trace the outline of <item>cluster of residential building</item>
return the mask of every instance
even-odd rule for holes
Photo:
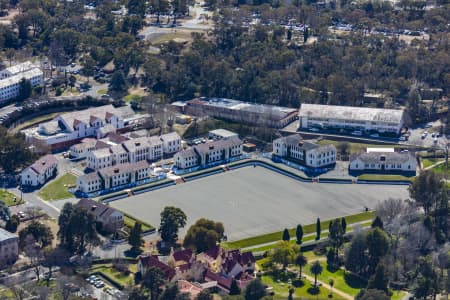
[[[309,104],[302,104],[299,113],[299,130],[342,130],[360,135],[370,133],[381,133],[400,134],[405,122],[405,114],[403,110],[343,106]]]
[[[27,61],[5,69],[0,71],[0,103],[5,102],[11,99],[16,98],[19,94],[20,86],[20,82],[23,78],[29,81],[33,87],[39,85],[43,86],[44,82],[44,78],[43,73],[39,67],[28,61]]]
[[[226,250],[218,245],[213,248],[205,252],[198,254],[193,253],[190,249],[186,249],[177,251],[172,250],[168,256],[142,255],[138,257],[137,269],[141,274],[145,274],[148,269],[154,267],[163,271],[166,280],[181,283],[184,290],[191,289],[191,296],[194,297],[203,289],[208,288],[216,288],[228,293],[231,287],[232,281],[235,279],[238,286],[243,289],[254,279],[255,263],[255,259],[250,251],[243,253],[239,250]],[[192,277],[197,277],[194,282],[188,282]],[[194,295],[192,293],[193,289]]]
[[[178,112],[182,113],[191,114],[195,116],[208,116],[253,126],[269,127],[274,128],[281,128],[286,126],[298,118],[298,109],[270,105],[256,104],[230,99],[201,97],[184,102],[175,102],[171,104]]]
[[[276,156],[297,162],[311,168],[320,168],[334,165],[336,162],[336,148],[332,145],[325,145],[321,146],[312,142],[304,141],[302,137],[298,134],[288,136],[279,138],[273,141],[273,154]]]
[[[232,136],[230,137],[199,144],[180,151],[174,155],[174,161],[176,168],[183,169],[201,166],[206,166],[209,164],[217,162],[226,161],[232,158],[242,156],[242,140],[240,140],[238,136]]]
[[[24,131],[27,141],[38,149],[53,150],[65,149],[74,144],[79,143],[84,137],[94,137],[101,138],[105,136],[109,133],[120,133],[127,129],[128,122],[134,118],[134,113],[130,107],[126,106],[116,108],[111,105],[102,106],[73,112],[60,114],[50,121],[39,124],[39,126]]]

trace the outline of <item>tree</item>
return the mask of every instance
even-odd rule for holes
[[[333,292],[334,282],[334,280],[332,279],[333,278],[329,279],[330,290],[330,294],[329,294],[332,299]]]
[[[378,228],[375,228],[368,232],[366,239],[368,252],[368,260],[369,274],[373,274],[373,273],[381,258],[388,252],[389,248],[389,238],[385,232]]]
[[[12,215],[8,220],[5,225],[5,230],[10,231],[8,232],[14,233],[16,232],[18,227],[20,223],[20,218],[16,215]]]
[[[170,245],[174,244],[178,238],[178,232],[179,228],[183,228],[186,224],[187,218],[185,214],[181,209],[174,207],[165,207],[161,213],[161,217],[160,226],[158,232],[160,233],[162,240]]]
[[[82,65],[83,67],[82,72],[86,77],[87,75],[87,82],[89,82],[89,77],[94,75],[94,68],[96,64],[95,60],[89,55],[90,56],[86,56],[83,58]]]
[[[29,98],[31,96],[32,92],[32,86],[30,81],[24,78],[22,78],[19,83],[19,91],[18,98],[17,96],[18,101],[22,101]]]
[[[317,276],[321,274],[323,270],[323,268],[320,263],[319,261],[316,261],[311,265],[310,270],[310,271],[314,276],[315,277],[314,286],[317,287]]]
[[[345,267],[350,271],[362,276],[366,275],[367,269],[367,264],[368,258],[366,253],[367,251],[367,246],[366,237],[364,233],[360,233],[354,236],[346,253],[345,258]]]
[[[386,271],[383,264],[379,263],[376,268],[375,270],[375,274],[370,278],[368,282],[367,289],[374,289],[384,291],[387,295],[388,291],[388,285],[389,279],[388,279]]]
[[[296,258],[295,260],[295,264],[299,267],[299,277],[301,280],[302,276],[302,270],[305,265],[306,267],[307,261],[307,260],[305,256],[301,253],[299,253]]]
[[[214,299],[212,295],[210,293],[208,289],[206,289],[202,290],[196,297],[195,300],[212,300]],[[230,291],[230,296],[231,294],[231,289]]]
[[[178,284],[174,283],[166,287],[163,292],[158,299],[159,300],[188,300],[190,299],[189,294],[185,293],[180,293],[180,291],[178,287]]]
[[[283,268],[283,270],[286,269],[286,268],[288,264],[293,263],[297,255],[300,251],[300,249],[298,245],[290,243],[289,241],[279,241],[269,254],[270,260],[273,263],[277,264],[281,264]]]
[[[421,172],[413,181],[409,188],[410,197],[415,200],[418,204],[422,206],[426,215],[429,215],[437,205],[441,198],[441,194],[443,190],[443,182],[441,176],[434,172],[426,170]]]
[[[58,235],[61,246],[71,253],[83,254],[88,247],[98,245],[100,242],[96,228],[95,217],[85,209],[81,207],[74,207],[71,203],[66,203],[64,206],[58,219],[59,228]]]
[[[390,300],[390,297],[385,293],[383,291],[370,289],[362,289],[358,294],[355,299],[356,300]]]
[[[316,227],[316,235],[315,239],[318,240],[320,240],[321,234],[321,227],[320,218],[317,218]]]
[[[142,235],[142,225],[140,222],[136,222],[133,227],[128,238],[128,242],[131,247],[131,252],[136,253],[140,252],[140,248],[143,244],[144,242],[141,235]]]
[[[20,133],[12,134],[8,134],[7,130],[4,126],[0,126],[0,141],[2,141],[0,144],[0,164],[6,174],[14,173],[16,169],[29,163],[35,160],[36,155],[30,152],[29,145],[26,144],[24,135]]]
[[[22,249],[27,245],[27,237],[30,236],[32,237],[35,244],[41,249],[45,248],[47,246],[51,245],[54,236],[49,227],[37,221],[33,221],[33,222],[19,232],[19,244]]]
[[[333,259],[333,263],[338,261],[339,248],[343,245],[344,241],[344,233],[341,222],[337,219],[333,221],[330,221],[329,226],[329,235],[328,235],[330,243],[332,247],[334,255]]]
[[[289,232],[287,228],[285,228],[283,232],[282,240],[285,241],[290,241],[290,236]]]
[[[142,285],[150,291],[151,299],[152,300],[156,300],[158,297],[160,288],[164,283],[165,282],[164,277],[164,273],[161,269],[154,267],[150,267],[146,272],[143,277],[142,281]]]
[[[376,217],[372,223],[371,226],[373,228],[378,228],[382,230],[383,228],[383,223],[380,217],[378,216],[376,216]]]
[[[53,274],[53,268],[56,267],[61,267],[66,265],[69,264],[70,254],[64,249],[59,247],[57,248],[52,248],[49,246],[43,249],[43,255],[42,266],[48,268],[47,277],[46,275],[47,285],[49,285]]]
[[[342,217],[341,220],[341,225],[344,235],[346,232],[347,225],[345,217]]]
[[[241,294],[241,290],[238,285],[236,279],[235,281],[234,277],[231,283],[229,295],[239,295]]]
[[[245,300],[258,300],[262,298],[266,295],[266,289],[260,279],[255,279],[249,283],[245,291]]]
[[[130,291],[129,295],[129,299],[138,300],[148,300],[148,295],[145,290],[145,289],[138,288],[134,288]]]
[[[109,86],[113,91],[119,91],[119,92],[127,90],[126,89],[127,85],[124,74],[123,73],[121,70],[116,70],[113,74],[111,78],[111,80]]]
[[[75,85],[77,79],[76,78],[74,75],[70,75],[68,81],[69,79],[69,85],[71,88],[71,92],[72,90],[72,89]]]
[[[218,242],[220,242],[223,237],[224,233],[224,227],[222,223],[203,218],[196,221],[188,230],[186,235],[184,239],[184,247],[192,247],[199,253],[206,251],[216,246]]]
[[[301,225],[302,224],[298,224],[296,230],[296,237],[297,241],[296,241],[298,245],[302,244],[303,233],[303,229]]]

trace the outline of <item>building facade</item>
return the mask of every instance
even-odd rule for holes
[[[223,161],[233,157],[239,157],[242,153],[242,141],[237,137],[232,137],[232,138],[210,142],[204,144],[200,144],[179,152],[175,154],[174,159],[176,167],[182,169],[199,166],[204,166],[211,163]]]
[[[101,169],[97,171],[80,176],[77,180],[77,191],[84,193],[93,193],[102,190],[109,189],[141,181],[149,178],[153,175],[151,165],[145,160],[134,163],[126,163],[119,165],[112,166]]]
[[[30,166],[23,170],[21,174],[21,182],[22,186],[28,186],[35,187],[43,185],[46,182],[52,177],[56,175],[57,169],[57,162],[56,158],[52,155],[45,155],[38,160]]]
[[[0,103],[15,98],[19,95],[19,91],[20,81],[23,79],[29,80],[32,86],[43,85],[44,81],[43,73],[38,67],[34,65],[30,62],[25,62],[0,71]]]
[[[0,267],[2,268],[12,264],[18,259],[19,251],[19,247],[18,245],[19,241],[19,237],[16,235],[7,231],[0,227]]]
[[[299,115],[300,123],[299,129],[309,129],[330,130],[357,131],[365,134],[370,133],[400,134],[401,130],[404,126],[405,118],[403,110],[387,109],[359,107],[342,106],[307,104],[301,104]]]
[[[371,152],[367,153],[356,154],[351,157],[349,167],[350,171],[357,172],[391,173],[400,173],[402,172],[415,174],[416,172],[417,161],[415,155],[409,152],[400,153],[398,152]]]
[[[160,138],[163,144],[163,151],[165,155],[168,155],[173,154],[181,150],[181,138],[176,132],[172,132],[170,133],[161,135]]]
[[[309,142],[304,141],[300,135],[295,134],[288,136],[279,138],[273,141],[273,154],[277,156],[298,162],[308,167],[315,168],[320,168],[336,164],[336,148],[332,145],[326,145],[322,146]]]

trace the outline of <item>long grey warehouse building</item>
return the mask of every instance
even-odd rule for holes
[[[402,110],[343,106],[322,105],[312,104],[302,104],[299,111],[300,129],[309,129],[313,128],[322,129],[339,129],[359,131],[366,133],[375,132],[384,133],[399,134],[404,124],[405,114]]]

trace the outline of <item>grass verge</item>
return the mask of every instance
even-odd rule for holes
[[[0,189],[0,200],[4,202],[7,207],[8,205],[8,207],[17,205],[22,204],[23,201],[21,202],[19,197],[12,193],[2,189]],[[16,198],[16,201],[14,201],[14,198]]]
[[[383,174],[363,174],[357,177],[360,180],[381,180],[402,181],[410,181],[414,178],[413,176],[409,177],[401,175]]]
[[[364,151],[365,153],[366,148],[392,148],[405,147],[400,145],[392,144],[378,144],[380,145],[374,144],[359,143],[347,142],[337,141],[326,139],[324,139],[319,141],[318,142],[319,145],[325,145],[332,144],[338,148],[339,150],[340,145],[343,144],[348,144],[349,148],[350,154],[357,153]]]
[[[133,228],[135,223],[138,222],[142,224],[142,230],[143,232],[148,231],[154,229],[154,227],[146,223],[136,219],[130,216],[131,215],[124,214],[124,225],[129,228]]]
[[[107,94],[108,91],[105,89],[99,89],[97,92],[97,94],[104,95],[102,94]]]
[[[76,184],[76,176],[72,174],[68,173],[56,179],[52,182],[47,185],[39,191],[38,195],[44,200],[49,201],[59,200],[74,197],[74,195],[68,191],[68,188]]]
[[[243,248],[277,241],[281,240],[283,231],[279,231],[272,233],[261,235],[232,242],[226,242],[222,245],[227,248]],[[345,217],[347,224],[365,221],[369,220],[374,218],[374,212],[372,211],[346,216]],[[316,223],[303,226],[303,230],[304,234],[315,233]],[[326,220],[321,222],[321,228],[328,228],[330,220]],[[296,227],[289,230],[290,236],[295,236]]]
[[[113,268],[111,264],[108,264],[104,265],[97,265],[90,270],[94,273],[98,273],[103,276],[107,279],[113,281],[112,283],[118,285],[116,286],[126,287],[130,286],[134,284],[134,275],[133,277],[131,270],[129,275],[127,275]]]
[[[426,168],[430,166],[439,162],[441,162],[445,161],[444,159],[440,158],[422,158],[422,164],[423,168]]]
[[[12,128],[12,133],[15,133],[21,131],[21,130],[43,122],[48,121],[52,119],[57,115],[60,113],[49,113],[51,114],[46,114],[26,121],[18,125],[13,129]]]

